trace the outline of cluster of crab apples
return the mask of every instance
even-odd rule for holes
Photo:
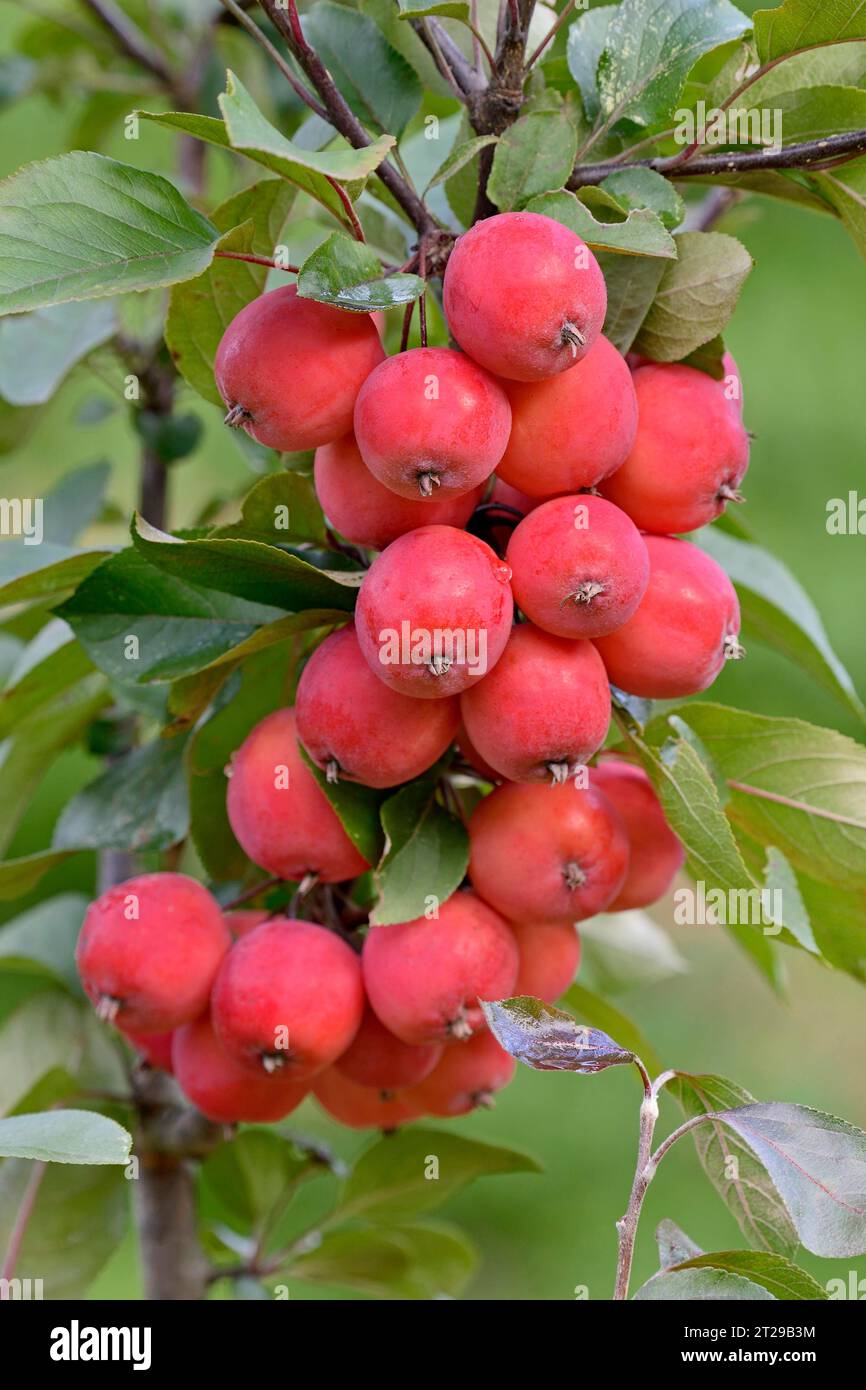
[[[416,348],[386,357],[374,319],[301,298],[293,286],[266,293],[245,307],[225,331],[214,368],[231,424],[280,452],[315,449],[314,484],[328,523],[366,561],[353,621],[325,636],[300,673],[294,707],[276,709],[252,730],[231,759],[226,807],[234,835],[253,863],[284,881],[333,885],[351,902],[352,882],[370,868],[301,753],[334,781],[394,789],[430,771],[445,778],[452,808],[473,778],[468,880],[417,920],[348,931],[261,911],[224,914],[204,887],[178,874],[152,874],[109,890],[88,911],[77,952],[82,979],[94,1003],[156,1065],[170,1066],[188,1099],[214,1121],[272,1121],[286,1115],[311,1091],[327,1112],[348,1125],[391,1128],[422,1115],[463,1115],[510,1081],[515,1065],[487,1029],[480,1002],[526,993],[553,1002],[573,980],[581,954],[576,924],[600,912],[648,906],[665,894],[684,857],[644,771],[604,749],[611,719],[611,687],[647,698],[678,698],[708,689],[728,658],[741,656],[737,595],[724,571],[696,544],[681,537],[713,521],[738,494],[749,456],[738,371],[728,356],[723,381],[691,366],[625,359],[601,333],[607,309],[606,283],[592,251],[568,228],[536,214],[507,213],[480,222],[457,241],[444,274],[443,307],[455,348]]]

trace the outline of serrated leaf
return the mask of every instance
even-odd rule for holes
[[[305,34],[328,69],[336,85],[353,111],[367,126],[400,135],[421,104],[422,88],[413,70],[399,52],[390,45],[374,21],[367,16],[327,0],[319,0],[318,4],[303,17],[303,26]]]
[[[643,207],[623,214],[613,198],[596,188],[581,188],[576,195],[564,189],[532,198],[525,210],[543,214],[569,227],[595,250],[615,251],[624,257],[658,257],[669,261],[677,257],[677,245],[655,213]],[[610,220],[605,220],[604,213],[609,214]]]
[[[17,407],[45,403],[53,396],[70,370],[95,348],[108,340],[116,330],[114,306],[110,303],[90,302],[60,304],[0,321],[0,397]]]
[[[601,116],[609,126],[626,117],[639,126],[651,127],[667,120],[673,112],[689,70],[701,54],[745,32],[750,27],[748,18],[726,0],[667,0],[661,7],[656,0],[622,0],[611,16],[597,73]]]
[[[521,117],[502,134],[496,147],[487,189],[488,195],[501,212],[523,207],[535,196],[563,186],[571,175],[577,150],[577,136],[573,123],[564,111],[552,111]]]
[[[315,1171],[324,1171],[311,1154],[296,1147],[290,1140],[264,1128],[250,1128],[221,1143],[206,1156],[200,1171],[200,1179],[208,1206],[215,1204],[221,1217],[228,1220],[234,1230],[247,1234],[257,1230],[266,1231],[285,1208],[296,1186]]]
[[[381,821],[387,840],[386,853],[376,872],[378,899],[370,920],[378,925],[412,921],[423,915],[432,897],[443,904],[461,884],[467,870],[469,851],[466,828],[435,801],[435,787],[423,780],[406,786],[388,799],[381,808]]]
[[[189,828],[189,811],[183,763],[184,738],[169,740],[156,740],[119,758],[66,804],[55,827],[52,847],[58,849],[92,849],[165,850],[185,839]]]
[[[615,198],[620,205],[628,211],[644,208],[654,212],[667,230],[672,230],[679,226],[685,215],[685,203],[672,183],[653,170],[639,166],[616,170],[603,181],[601,188]]]
[[[512,999],[487,1002],[479,1000],[491,1031],[504,1049],[518,1060],[535,1069],[570,1071],[582,1074],[594,1074],[611,1066],[631,1064],[635,1057],[600,1030],[577,1024],[571,1014],[529,997],[517,997]]]
[[[851,0],[823,0],[819,5],[813,0],[787,0],[776,8],[756,11],[753,16],[754,33],[759,57],[762,63],[810,46],[866,38],[866,16],[861,5]]]
[[[362,572],[324,571],[283,549],[256,540],[208,538],[186,541],[159,530],[139,516],[135,518],[132,534],[135,546],[152,564],[183,581],[259,604],[291,611],[312,607],[331,607],[349,611],[353,609]]]
[[[836,1117],[801,1105],[770,1102],[750,1104],[721,1112],[718,1118],[748,1144],[766,1168],[781,1196],[804,1246],[814,1254],[836,1259],[866,1253],[866,1133]]]
[[[740,601],[746,639],[752,635],[789,658],[807,672],[861,720],[866,719],[866,713],[849,674],[833,650],[818,611],[798,581],[782,562],[758,546],[731,536],[711,526],[700,533],[696,540],[723,568],[735,584]]]
[[[776,846],[796,868],[811,876],[853,891],[862,891],[864,854],[866,847],[866,748],[846,736],[794,719],[776,719],[702,702],[678,708],[677,714],[693,728],[728,781],[732,792],[727,814],[760,843]]]
[[[692,1134],[701,1163],[710,1180],[725,1202],[747,1239],[759,1248],[791,1257],[799,1247],[798,1235],[781,1195],[772,1178],[747,1141],[729,1130],[718,1118],[697,1125]],[[719,1112],[754,1103],[749,1093],[722,1077],[679,1073],[668,1088],[680,1103],[686,1117]]]
[[[741,1251],[737,1250],[695,1255],[677,1264],[675,1269],[682,1270],[716,1269],[746,1278],[766,1289],[774,1298],[781,1300],[827,1300],[827,1290],[808,1274],[783,1256],[763,1251]]]
[[[582,984],[573,983],[557,1003],[571,1012],[578,1021],[592,1026],[618,1039],[620,1045],[639,1057],[653,1075],[662,1071],[662,1064],[653,1047],[629,1018],[607,1000],[593,993]]]
[[[0,184],[0,315],[171,284],[197,275],[210,263],[217,230],[204,216],[193,209],[167,179],[95,154],[78,151],[24,167]]]
[[[686,1267],[685,1269],[667,1270],[652,1277],[633,1296],[633,1301],[742,1301],[775,1301],[775,1296],[762,1285],[743,1276],[723,1269]]]
[[[509,1149],[479,1142],[449,1131],[412,1126],[377,1142],[362,1154],[345,1185],[333,1219],[362,1219],[399,1223],[439,1205],[478,1177],[541,1171],[538,1163],[528,1155]],[[435,1160],[437,1179],[431,1182],[431,1159]]]
[[[463,140],[458,139],[451,151],[430,180],[424,193],[451,178],[477,157],[481,150],[497,143],[498,135],[485,135]]]
[[[679,361],[723,331],[734,311],[740,292],[753,264],[751,256],[735,238],[716,232],[684,232],[676,238],[679,259],[667,266],[660,282],[653,302],[634,344],[637,351],[659,362]]]
[[[76,1110],[53,1110],[45,1113],[30,1113],[0,1119],[0,1156],[56,1163],[98,1165],[127,1164],[133,1137],[113,1120],[96,1112]]]
[[[335,232],[313,251],[300,268],[297,282],[298,294],[349,311],[366,313],[414,302],[426,289],[426,282],[419,276],[401,272],[385,275],[377,256],[369,247]]]

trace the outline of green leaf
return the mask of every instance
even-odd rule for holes
[[[656,1229],[655,1235],[659,1249],[660,1271],[697,1257],[703,1253],[697,1245],[672,1220],[664,1219]]]
[[[634,346],[641,353],[659,362],[679,361],[723,331],[734,311],[740,292],[753,264],[751,256],[736,238],[717,232],[685,232],[676,237],[679,259],[666,267],[651,307],[642,325]]]
[[[423,780],[404,787],[386,801],[381,810],[382,825],[387,839],[387,851],[376,872],[378,900],[369,920],[378,925],[411,921],[423,915],[435,900],[438,906],[445,902],[460,885],[467,871],[469,851],[468,837],[464,826],[435,801],[435,785]]]
[[[585,114],[588,120],[594,122],[600,112],[601,102],[597,77],[599,61],[606,45],[609,27],[614,13],[612,5],[583,12],[569,28],[567,46],[567,60],[570,73],[580,90]]]
[[[215,1202],[223,1216],[235,1230],[247,1234],[255,1230],[266,1231],[287,1205],[292,1193],[299,1183],[313,1173],[324,1171],[311,1155],[297,1148],[291,1141],[263,1128],[250,1128],[221,1143],[207,1155],[201,1169],[200,1180],[209,1199]]]
[[[126,1164],[130,1156],[132,1136],[112,1119],[94,1112],[71,1109],[25,1114],[0,1120],[0,1156],[69,1164],[103,1165]]]
[[[659,257],[624,255],[599,250],[596,254],[607,284],[608,302],[604,332],[622,354],[626,354],[632,347],[639,330],[651,306],[665,271],[666,261]]]
[[[74,957],[75,948],[89,900],[80,893],[61,893],[36,905],[11,920],[0,929],[0,971],[21,970],[31,973],[38,969],[56,983],[60,983],[77,995],[82,993]]]
[[[0,184],[0,314],[162,286],[196,276],[210,263],[216,234],[211,222],[192,208],[166,179],[98,155],[78,151],[24,167]]]
[[[513,1150],[482,1143],[451,1132],[413,1126],[379,1141],[362,1154],[345,1186],[333,1219],[365,1219],[398,1223],[439,1205],[478,1177],[539,1172],[541,1168],[533,1158]]]
[[[742,1251],[736,1250],[697,1255],[675,1265],[676,1270],[717,1269],[749,1279],[752,1283],[762,1286],[773,1297],[780,1300],[826,1300],[828,1296],[826,1289],[808,1274],[783,1256],[762,1251]]]
[[[96,666],[118,682],[167,680],[200,670],[257,632],[261,626],[283,616],[280,609],[252,603],[173,577],[154,565],[134,550],[127,550],[109,558],[79,586],[74,595],[55,611],[68,623]]]
[[[577,135],[573,124],[564,110],[524,116],[504,131],[496,147],[487,191],[490,198],[502,212],[522,207],[536,195],[560,188],[566,183],[573,169],[577,150]]]
[[[601,116],[609,126],[626,117],[638,126],[651,127],[665,122],[675,110],[688,71],[703,53],[745,32],[750,27],[748,18],[726,0],[667,0],[661,7],[656,0],[622,0],[611,15],[597,73]]]
[[[754,1151],[770,1175],[783,1200],[803,1245],[814,1254],[834,1259],[866,1253],[866,1133],[843,1120],[808,1107],[778,1102],[751,1104],[722,1112],[718,1117]]]
[[[43,403],[52,397],[69,371],[95,348],[111,338],[116,330],[114,306],[109,303],[66,303],[9,318],[0,323],[0,395],[12,405],[25,406]]]
[[[425,291],[426,283],[420,276],[399,272],[385,275],[378,258],[370,248],[339,233],[334,233],[313,251],[300,268],[297,282],[299,295],[351,311],[366,313],[414,302]]]
[[[704,372],[717,381],[724,380],[726,372],[724,360],[725,352],[725,346],[724,339],[719,335],[699,347],[683,359],[683,364]],[[702,538],[703,533],[698,533],[698,541]]]
[[[327,776],[312,760],[299,741],[298,746],[302,758],[325,796],[330,803],[348,836],[369,864],[376,864],[382,851],[383,839],[380,821],[380,813],[385,792],[342,779],[335,783],[328,781]]]
[[[336,85],[355,114],[367,126],[400,135],[419,108],[422,95],[421,85],[410,65],[387,41],[377,25],[367,16],[327,0],[319,0],[318,4],[303,17],[304,34],[327,67]]]
[[[0,863],[0,900],[7,900],[21,897],[30,892],[44,875],[69,857],[69,852],[41,851],[36,853]]]
[[[702,702],[680,707],[676,712],[697,734],[730,784],[731,794],[728,811],[731,820],[759,842],[777,847],[796,868],[811,876],[853,891],[863,891],[863,856],[866,851],[866,748],[843,735],[793,719],[776,719]]]
[[[574,983],[558,1001],[560,1007],[565,1008],[579,1020],[616,1038],[621,1046],[638,1056],[651,1073],[658,1074],[662,1069],[662,1064],[652,1046],[630,1019],[608,1001],[591,992],[582,984]]]
[[[43,532],[45,540],[60,545],[70,545],[89,525],[100,517],[105,504],[105,494],[111,473],[111,464],[106,460],[75,469],[65,474],[44,498],[43,517]]]
[[[0,1027],[0,1116],[19,1107],[48,1073],[60,1071],[64,1084],[58,1095],[65,1097],[77,1084],[99,1084],[97,1077],[106,1075],[105,1066],[115,1085],[123,1086],[123,1069],[119,1053],[112,1043],[107,1043],[105,1031],[90,1008],[85,1008],[60,990],[50,989],[31,996],[6,1017]],[[106,1045],[110,1050],[110,1058],[105,1055]]]
[[[462,140],[458,138],[454,146],[428,183],[425,194],[431,189],[446,181],[476,159],[481,150],[497,143],[499,137],[495,135],[485,135]]]
[[[394,1226],[386,1230],[368,1227],[327,1233],[315,1250],[300,1256],[290,1267],[290,1275],[306,1282],[342,1285],[379,1297],[411,1300],[458,1297],[477,1264],[475,1252],[459,1231],[443,1226]]]
[[[15,1278],[41,1280],[40,1291],[46,1300],[81,1299],[122,1238],[127,1225],[129,1208],[129,1187],[122,1170],[113,1165],[51,1164],[44,1172],[16,1262]],[[33,1164],[27,1159],[11,1159],[0,1165],[0,1249],[8,1249],[17,1215],[33,1177]]]
[[[433,15],[443,17],[448,17],[468,22],[469,16],[469,5],[468,0],[398,0],[399,10],[399,18],[413,20]]]
[[[831,172],[814,173],[811,180],[838,214],[852,238],[862,258],[866,259],[866,160],[861,159],[839,166]]]
[[[799,1247],[798,1235],[778,1188],[747,1140],[730,1131],[717,1117],[695,1127],[692,1134],[701,1164],[748,1240],[760,1249],[791,1257]],[[714,1114],[754,1103],[749,1093],[724,1078],[710,1075],[692,1075],[680,1072],[668,1088],[680,1103],[687,1119],[702,1114]]]
[[[255,603],[295,611],[311,607],[323,608],[330,607],[352,612],[362,572],[323,571],[277,546],[251,540],[210,538],[185,541],[156,529],[139,516],[135,520],[132,534],[135,546],[151,563],[178,579]],[[62,615],[67,616],[68,604]]]
[[[832,649],[818,611],[797,580],[784,564],[758,546],[728,535],[713,527],[698,534],[697,541],[722,567],[734,582],[739,596],[746,640],[752,635],[784,655],[808,673],[860,719],[866,719],[866,713],[848,673]]]
[[[253,538],[274,543],[310,541],[326,544],[328,529],[311,479],[298,473],[284,471],[268,475],[257,482],[243,500],[241,521],[216,528],[212,536],[224,538]]]
[[[34,792],[48,772],[56,756],[77,742],[96,715],[110,700],[105,679],[98,672],[86,676],[70,689],[64,690],[23,717],[17,724],[13,735],[0,745],[0,773],[4,786],[4,795],[0,805],[0,847],[6,848]]]
[[[644,988],[687,971],[688,965],[668,934],[643,909],[606,914],[601,914],[581,924],[581,980],[605,996],[637,988]]]
[[[611,196],[596,188],[582,188],[577,195],[564,189],[532,198],[525,210],[543,214],[569,227],[595,250],[618,251],[623,257],[657,257],[671,260],[677,257],[677,244],[666,230],[656,213],[646,209],[636,209],[625,213]],[[612,214],[612,220],[604,220],[604,213]]]
[[[18,722],[40,706],[76,684],[93,669],[87,654],[71,637],[67,625],[58,620],[48,623],[39,631],[11,672],[7,686],[0,695],[0,739],[11,733]]]
[[[774,1300],[775,1296],[764,1286],[743,1276],[724,1269],[708,1268],[686,1268],[667,1270],[654,1276],[633,1295],[633,1301],[713,1301],[728,1300],[751,1301]]]
[[[89,848],[94,849],[165,850],[185,839],[189,828],[189,812],[183,762],[184,738],[168,740],[157,739],[114,761],[103,774],[90,783],[66,804],[55,827],[52,847],[59,849]]]
[[[288,180],[317,200],[342,222],[345,208],[328,179],[345,184],[363,180],[377,168],[395,143],[394,136],[386,135],[357,151],[347,146],[323,151],[307,150],[287,139],[266,120],[243,85],[230,71],[227,77],[227,91],[219,99],[224,120],[179,112],[159,113],[139,111],[139,116],[170,129],[178,130],[223,148],[233,148],[260,165]]]
[[[105,550],[78,550],[44,541],[39,545],[29,545],[24,540],[9,539],[0,546],[0,607],[31,601],[47,601],[74,589],[101,564],[109,552]]]
[[[813,0],[787,0],[775,9],[759,10],[752,17],[759,58],[762,63],[811,46],[866,38],[866,14],[857,0],[823,0],[819,5]]]
[[[635,1056],[602,1031],[576,1023],[571,1014],[531,997],[524,996],[492,1002],[479,1000],[491,1031],[505,1051],[532,1069],[569,1071],[589,1076],[613,1066],[632,1064]]]
[[[672,230],[679,226],[685,215],[685,205],[674,185],[655,171],[641,166],[635,166],[614,171],[603,181],[601,188],[614,197],[621,206],[628,210],[648,209],[656,214],[666,229]]]

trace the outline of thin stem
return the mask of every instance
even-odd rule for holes
[[[654,1097],[658,1097],[662,1089],[672,1080],[676,1078],[678,1072],[670,1069],[661,1073],[655,1080],[652,1085],[652,1093]]]
[[[747,150],[692,158],[686,166],[679,165],[679,156],[642,160],[630,165],[608,161],[594,165],[577,165],[566,187],[573,190],[585,185],[599,185],[612,171],[626,167],[647,167],[671,179],[778,170],[819,168],[840,157],[853,158],[866,151],[866,130],[862,130],[846,132],[816,140],[792,144],[780,150],[769,149]]]
[[[713,188],[701,202],[689,212],[683,224],[683,230],[694,231],[710,231],[724,214],[741,199],[742,195],[738,189],[728,186],[722,186],[717,188]]]
[[[425,288],[418,300],[419,314],[419,329],[421,346],[427,348],[426,288],[426,250],[423,237],[419,247],[418,274],[425,282]]]
[[[474,43],[483,53],[492,71],[495,65],[495,61],[492,53],[476,23],[470,22],[467,26],[473,36]]]
[[[267,36],[235,0],[220,0],[224,7],[233,17],[254,39],[276,64],[301,101],[324,120],[329,119],[326,110],[299,81],[289,65]]]
[[[716,1120],[720,1117],[714,1112],[707,1112],[690,1118],[669,1135],[660,1145],[652,1156],[651,1163],[653,1170],[657,1168],[662,1159],[665,1155],[681,1137],[706,1121]]]
[[[85,5],[110,34],[117,48],[139,66],[154,75],[162,84],[171,89],[175,86],[175,77],[165,58],[150,42],[128,15],[112,0],[82,0]]]
[[[474,65],[476,72],[481,73],[481,61],[480,36],[477,31],[478,29],[478,5],[477,0],[470,0],[469,11],[469,23],[474,37],[473,48],[473,53]]]
[[[264,880],[246,890],[230,902],[224,905],[223,911],[231,911],[261,894],[283,884],[284,880],[278,876]]]
[[[415,301],[411,301],[406,307],[403,318],[400,346],[399,350],[401,353],[406,351],[408,344]]]
[[[553,39],[567,18],[572,13],[577,0],[567,0],[566,4],[547,34],[538,45],[526,62],[526,70],[529,71],[547,46]]]
[[[2,1267],[2,1278],[5,1282],[13,1277],[28,1224],[33,1212],[39,1189],[47,1167],[45,1162],[35,1161],[11,1232]],[[4,1284],[0,1292],[0,1298],[11,1298],[11,1293]]]
[[[366,241],[365,235],[350,198],[344,187],[334,178],[326,176],[328,182],[337,194],[344,208],[350,227],[356,240],[362,243]]]
[[[438,69],[454,93],[458,101],[465,102],[465,94],[458,82],[454,73],[444,56],[438,39],[432,26],[426,18],[420,21],[421,32],[432,55]]]
[[[279,269],[289,273],[298,274],[300,267],[293,265],[283,265],[278,263],[271,258],[264,257],[251,254],[234,252],[217,249],[214,253],[215,257],[224,258],[261,265],[274,269]]]
[[[651,1157],[652,1137],[658,1117],[658,1105],[651,1093],[651,1084],[648,1074],[639,1059],[634,1059],[644,1081],[645,1096],[640,1110],[639,1139],[635,1174],[626,1213],[617,1224],[619,1243],[615,1289],[613,1297],[615,1301],[623,1301],[627,1299],[638,1224],[646,1192],[654,1174],[654,1168]]]

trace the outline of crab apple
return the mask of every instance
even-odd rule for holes
[[[423,1112],[413,1101],[407,1092],[395,1093],[389,1090],[359,1085],[333,1067],[318,1075],[313,1084],[313,1093],[321,1106],[331,1117],[351,1128],[377,1128],[387,1131],[421,1117]]]
[[[630,852],[628,873],[619,894],[609,907],[610,912],[649,906],[658,901],[667,891],[684,861],[685,851],[680,841],[670,828],[649,777],[643,769],[617,758],[604,758],[591,772],[592,784],[602,791],[620,815],[628,835]]]
[[[76,949],[77,966],[84,988],[100,1015],[124,1031],[147,1034],[166,1032],[197,1017],[207,1006],[211,987],[231,939],[218,904],[202,885],[187,876],[173,873],[154,873],[136,877],[107,890],[91,904],[85,916]]]
[[[126,1039],[151,1067],[168,1072],[172,1072],[172,1044],[173,1032],[167,1032],[152,1034],[145,1034],[119,1030]]]
[[[495,666],[507,642],[514,614],[509,569],[486,543],[466,532],[447,526],[426,526],[398,538],[374,560],[361,585],[355,612],[355,625],[361,650],[371,669],[393,690],[421,699],[438,699],[457,694],[481,679]]]
[[[228,409],[225,423],[241,428],[261,445],[283,451],[306,450],[331,442],[351,429],[355,400],[366,377],[382,360],[385,353],[371,316],[345,311],[299,296],[293,284],[263,294],[244,307],[226,328],[218,348],[214,368],[217,386]]]
[[[491,1108],[494,1094],[512,1081],[516,1068],[515,1059],[504,1050],[489,1031],[485,1030],[463,1044],[446,1048],[438,1064],[426,1079],[411,1089],[407,1098],[420,1106],[425,1113],[440,1117],[452,1117],[466,1114],[479,1107]]]
[[[501,775],[489,764],[483,759],[474,746],[466,731],[465,726],[461,725],[455,740],[456,745],[463,758],[478,774],[486,780],[495,783],[501,780]]]
[[[456,696],[430,703],[412,699],[390,688],[377,678],[362,655],[354,628],[349,626],[329,635],[315,651],[304,669],[298,686],[295,706],[298,737],[315,763],[326,772],[330,782],[345,779],[376,788],[392,787],[415,778],[433,765],[453,741],[459,725],[459,708]]]
[[[565,638],[593,638],[612,632],[635,612],[649,581],[649,560],[645,542],[629,517],[613,504],[593,495],[576,495],[551,500],[539,506],[516,527],[507,550],[505,559],[512,571],[512,590],[518,607],[544,631]]]
[[[659,534],[673,534],[693,531],[711,522],[724,511],[728,501],[742,501],[737,490],[749,464],[749,440],[739,414],[725,394],[722,385],[702,371],[678,364],[651,364],[640,368],[632,375],[638,402],[638,427],[634,445],[621,468],[602,484],[602,494],[626,512],[641,530]]]
[[[608,304],[604,278],[593,253],[575,232],[545,216],[527,212],[506,212],[480,221],[458,239],[448,260],[443,289],[445,314],[455,340],[474,360],[498,376],[517,381],[538,381],[566,371],[589,352],[600,335]]]
[[[463,694],[460,703],[464,726],[475,749],[500,775],[514,782],[567,781],[603,745],[609,726],[611,709],[609,685],[602,660],[591,643],[555,637],[530,624],[516,626],[499,661],[487,678]]]
[[[385,1027],[368,1004],[365,1010],[361,1025],[351,1045],[333,1066],[343,1076],[361,1086],[392,1091],[398,1091],[422,1081],[436,1065],[443,1050],[439,1045],[414,1046],[404,1043]]]
[[[632,617],[615,632],[596,640],[611,683],[632,694],[648,698],[674,698],[702,692],[712,685],[727,659],[738,659],[745,654],[738,641],[740,613],[736,592],[728,576],[712,558],[690,542],[669,537],[645,536],[650,563],[650,580],[643,598]]]
[[[631,452],[638,428],[638,408],[634,380],[624,359],[607,339],[601,336],[582,362],[571,371],[546,381],[527,383],[505,383],[512,409],[512,430],[505,454],[497,467],[498,477],[537,500],[594,487],[619,469]]]
[[[579,965],[581,950],[580,939],[572,922],[528,923],[513,924],[512,928],[518,943],[520,962],[518,976],[514,989],[514,995],[535,997],[549,1003],[555,1002],[573,982]]]
[[[228,772],[227,813],[234,835],[251,860],[270,873],[286,879],[299,880],[312,873],[322,882],[335,882],[355,877],[370,867],[352,843],[299,751],[293,709],[285,708],[273,712],[256,725],[233,756]]]
[[[389,1031],[410,1045],[432,1044],[464,1039],[485,1026],[479,1001],[509,996],[517,975],[518,957],[516,941],[506,922],[471,891],[458,891],[438,908],[438,916],[392,925],[373,926],[365,941],[362,958],[365,985],[369,1001],[379,1019]]]
[[[327,1067],[348,1048],[359,1028],[363,1014],[364,996],[360,959],[353,949],[328,929],[311,922],[275,916],[235,943],[225,960],[213,988],[212,1011],[214,1026],[222,1045],[243,1064],[299,1081]]]
[[[362,459],[353,435],[349,434],[316,450],[314,465],[314,482],[319,501],[332,526],[352,544],[381,549],[406,532],[428,524],[464,526],[483,496],[484,483],[460,496],[435,494],[429,498],[406,499],[385,487],[369,470]]]
[[[217,1123],[272,1123],[283,1118],[296,1108],[309,1092],[309,1086],[280,1076],[253,1073],[224,1049],[215,1033],[210,1019],[205,1015],[173,1033],[172,1060],[175,1076],[185,1096],[204,1116]]]
[[[590,787],[565,786],[553,791],[547,786],[506,783],[478,803],[470,819],[470,878],[477,894],[507,920],[530,922],[580,921],[604,910],[620,891],[625,880],[628,863],[628,836],[620,817],[602,793]]]
[[[266,909],[243,909],[225,913],[225,921],[234,939],[248,934],[268,918],[272,914]]]
[[[387,358],[369,375],[358,394],[354,414],[354,433],[363,461],[378,480],[395,493],[410,500],[459,496],[471,491],[490,476],[505,451],[511,425],[511,410],[503,387],[470,357],[450,349],[419,347]]]

